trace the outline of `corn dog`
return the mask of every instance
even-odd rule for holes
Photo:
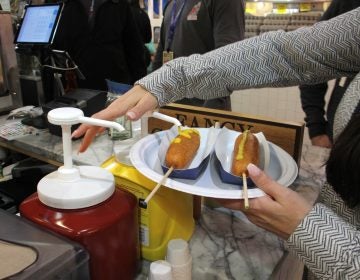
[[[191,128],[187,129],[179,130],[179,134],[172,140],[167,151],[165,159],[165,163],[167,167],[172,167],[176,169],[183,169],[188,166],[195,156],[198,149],[200,145],[200,135],[198,130]]]
[[[233,157],[231,171],[232,175],[241,176],[244,172],[248,177],[247,165],[250,163],[257,165],[259,164],[259,142],[256,136],[247,130],[237,137],[234,146]]]

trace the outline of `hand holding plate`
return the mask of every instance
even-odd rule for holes
[[[244,210],[244,200],[235,200],[219,199],[218,201],[224,206],[228,208],[244,211],[244,213],[248,218],[252,222],[258,226],[276,234],[283,239],[287,239],[294,232],[296,228],[311,209],[312,205],[297,193],[294,191],[279,184],[266,175],[266,174],[253,164],[249,164],[248,169],[249,175],[258,188],[262,189],[267,195],[257,198],[251,199],[251,207],[245,211]]]

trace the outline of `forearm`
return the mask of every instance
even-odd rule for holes
[[[287,241],[286,244],[290,251],[298,256],[311,271],[320,279],[360,279],[360,234],[355,227],[341,219],[332,211],[322,204],[318,202],[297,228]]]
[[[310,138],[320,135],[327,134],[327,122],[325,118],[325,96],[328,88],[327,83],[320,83],[322,84],[310,85],[304,85],[299,87],[300,91],[300,95],[302,108],[305,114],[305,121],[309,131]]]
[[[164,25],[164,21],[163,19],[160,30],[160,36],[156,51],[152,67],[153,71],[157,70],[158,69],[162,66],[162,61],[164,48],[165,40],[165,33],[164,29],[165,29]]]
[[[163,49],[164,51],[163,47],[162,42],[160,42],[157,47],[154,59],[152,68],[153,70],[154,71],[158,69],[162,66],[162,63]]]
[[[229,45],[203,55],[196,55],[176,59],[168,63],[162,68],[137,82],[157,97],[161,105],[187,97],[196,97],[202,99],[209,99],[228,95],[235,90],[256,87],[277,87],[298,85],[302,83],[307,84],[323,82],[336,77],[353,75],[360,70],[360,62],[358,58],[360,54],[359,40],[360,36],[360,9],[345,15],[345,22],[335,19],[325,22],[318,23],[314,27],[308,28],[302,32],[298,30],[286,33],[282,31],[265,33],[263,35]],[[348,42],[348,47],[344,47],[343,41]]]

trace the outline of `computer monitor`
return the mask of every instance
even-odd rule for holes
[[[63,5],[62,3],[58,3],[54,4],[32,5],[25,6],[25,10],[24,15],[21,22],[16,34],[14,43],[18,46],[21,45],[37,45],[44,46],[51,45],[55,36],[56,31],[61,14]]]

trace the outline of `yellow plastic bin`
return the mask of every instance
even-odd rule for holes
[[[193,196],[189,194],[181,192],[165,187],[161,187],[151,199],[148,204],[147,209],[139,207],[140,221],[140,238],[142,257],[147,260],[152,261],[163,259],[165,258],[167,245],[170,240],[178,238],[189,240],[193,233],[195,225],[193,214]],[[114,175],[117,188],[126,189],[132,193],[139,199],[145,199],[154,187],[157,184],[144,176],[128,163],[121,162],[114,156],[103,162],[102,167],[108,170]]]

